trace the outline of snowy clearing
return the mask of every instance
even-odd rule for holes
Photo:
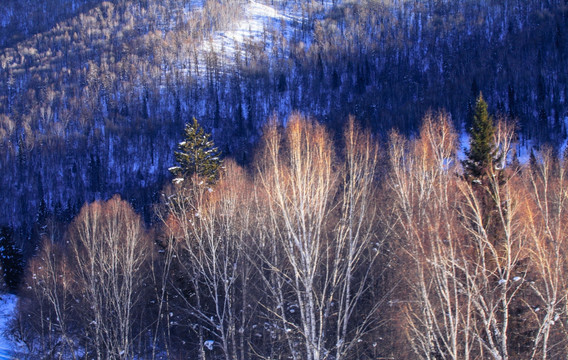
[[[212,38],[202,44],[201,51],[204,57],[209,53],[214,52],[221,55],[223,63],[230,66],[234,64],[235,60],[235,53],[238,48],[241,52],[247,46],[254,44],[261,44],[268,53],[269,53],[278,37],[282,36],[288,42],[300,26],[306,15],[297,5],[292,8],[282,9],[280,2],[276,1],[271,5],[263,4],[255,1],[251,1],[244,5],[243,14],[243,18],[239,21],[234,22],[228,29],[215,32]],[[331,8],[334,4],[330,1],[324,1],[321,8]],[[306,45],[309,45],[309,40],[306,38]],[[275,29],[275,32],[269,29]]]
[[[300,18],[290,15],[281,14],[278,10],[273,7],[253,1],[244,6],[244,18],[239,21],[234,22],[229,29],[222,31],[217,31],[209,41],[205,41],[202,45],[202,52],[207,53],[214,51],[224,57],[223,61],[227,64],[234,64],[235,54],[237,47],[242,50],[246,43],[250,43],[265,42],[270,48],[271,44],[271,40],[267,30],[273,27],[280,28],[280,23],[284,21],[287,26],[294,21],[300,21]]]

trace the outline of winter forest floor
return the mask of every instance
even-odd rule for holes
[[[0,297],[0,359],[13,359],[15,354],[16,346],[10,339],[7,333],[9,329],[9,323],[13,317],[17,301],[17,296],[10,294],[1,294]]]

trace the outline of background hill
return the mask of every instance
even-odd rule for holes
[[[341,127],[350,113],[381,137],[393,128],[412,135],[427,109],[446,108],[458,129],[467,127],[466,120],[476,95],[482,91],[493,113],[499,112],[518,119],[522,145],[550,143],[560,150],[565,137],[567,78],[566,65],[568,14],[566,1],[487,0],[409,1],[375,0],[353,1],[225,1],[153,0],[77,1],[64,0],[45,2],[31,0],[26,3],[11,1],[1,3],[0,37],[0,224],[21,227],[26,238],[43,227],[47,218],[68,222],[84,202],[121,193],[150,222],[150,208],[163,184],[169,181],[167,168],[173,164],[173,150],[181,137],[183,125],[195,116],[213,136],[221,151],[243,163],[249,162],[264,123],[273,114],[284,120],[294,109],[314,117],[334,128]]]

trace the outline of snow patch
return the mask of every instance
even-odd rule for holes
[[[242,51],[247,44],[265,44],[267,50],[272,48],[272,36],[268,30],[274,28],[282,30],[280,25],[283,24],[288,31],[284,31],[284,37],[289,39],[291,35],[291,31],[294,25],[301,22],[301,16],[288,12],[284,14],[272,6],[252,1],[244,5],[243,11],[244,17],[239,21],[234,22],[229,29],[215,32],[212,38],[202,44],[201,50],[205,57],[208,52],[214,51],[224,57],[225,64],[230,65],[234,64],[236,49],[238,48]]]
[[[0,297],[0,359],[12,359],[16,355],[15,350],[20,347],[12,341],[8,336],[9,324],[14,317],[16,306],[18,300],[17,296],[10,294],[1,294]]]
[[[212,351],[213,349],[214,344],[214,340],[207,340],[204,342],[204,346],[209,350]]]

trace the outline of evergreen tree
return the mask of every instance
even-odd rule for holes
[[[21,278],[23,274],[23,261],[21,252],[17,248],[14,241],[12,228],[7,227],[2,227],[0,230],[0,264],[2,268],[5,283],[8,289],[12,292],[16,291],[20,283]]]
[[[175,152],[175,158],[179,166],[174,166],[169,169],[171,173],[175,176],[174,182],[179,183],[196,175],[205,179],[208,184],[213,184],[217,180],[222,163],[219,150],[215,147],[213,142],[210,137],[199,124],[194,117],[192,124],[186,124],[184,132],[185,138],[178,146],[179,151]]]
[[[484,100],[481,92],[477,99],[473,115],[472,126],[470,129],[470,148],[466,152],[467,158],[463,163],[465,170],[467,176],[475,179],[479,179],[485,176],[494,163],[496,154],[496,146],[494,138],[494,134],[495,130],[493,124],[492,119],[489,115],[487,108],[487,104]]]

